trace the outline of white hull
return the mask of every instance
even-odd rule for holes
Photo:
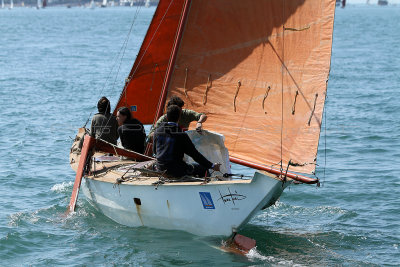
[[[112,183],[94,179],[85,178],[82,183],[82,190],[89,202],[111,219],[123,225],[135,227],[144,226],[161,229],[186,231],[196,235],[207,236],[229,236],[240,229],[262,208],[272,205],[278,199],[289,182],[284,183],[278,179],[260,172],[256,172],[254,178],[250,181],[211,182],[205,185],[199,185],[199,183],[181,183],[177,184],[171,183],[157,186],[149,185],[142,185],[122,184],[116,186]],[[137,203],[140,198],[140,205]],[[136,198],[136,205],[134,200]]]

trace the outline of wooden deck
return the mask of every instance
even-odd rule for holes
[[[108,156],[104,153],[100,152],[95,152],[91,158],[89,175],[84,176],[87,178],[115,184],[144,185],[150,185],[154,186],[160,182],[165,186],[172,185],[176,186],[178,185],[187,186],[204,185],[204,179],[198,178],[194,178],[187,181],[189,179],[181,178],[167,178],[160,173],[146,168],[153,163],[149,161],[145,162],[138,162],[133,160],[112,156]],[[80,129],[72,145],[70,155],[70,162],[71,168],[75,171],[77,171],[80,155],[80,151],[78,148],[80,139],[84,136],[84,131]],[[251,183],[251,179],[240,179],[226,180],[222,177],[213,178],[209,181],[207,181],[207,184],[242,184]],[[278,179],[276,176],[266,172],[261,172],[273,178]]]

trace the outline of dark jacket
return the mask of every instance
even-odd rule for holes
[[[155,135],[155,140],[153,146],[153,151],[157,159],[157,168],[161,171],[166,171],[167,174],[178,177],[183,176],[188,173],[187,169],[191,167],[186,164],[183,159],[185,154],[193,158],[193,160],[208,169],[212,168],[212,163],[209,161],[197,150],[187,134],[182,131],[177,125],[163,122],[156,130]]]
[[[117,144],[118,134],[118,124],[115,116],[110,113],[103,114],[99,113],[98,113],[93,116],[91,123],[91,127],[90,134],[91,136],[96,138],[97,139],[101,139],[107,142],[111,143],[115,145]]]
[[[118,133],[121,140],[122,146],[127,149],[143,154],[144,152],[145,140],[146,136],[143,124],[138,120],[134,118],[126,122],[118,128]]]

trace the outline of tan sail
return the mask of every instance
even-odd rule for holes
[[[185,29],[178,52],[175,66],[167,96],[178,95],[186,101],[186,108],[207,113],[208,117],[206,128],[224,134],[230,155],[249,162],[267,165],[277,164],[281,161],[285,169],[289,161],[305,166],[290,167],[291,171],[311,173],[315,170],[316,157],[330,66],[335,0],[252,0],[250,5],[248,1],[228,0],[192,0]]]

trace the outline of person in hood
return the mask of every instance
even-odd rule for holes
[[[122,107],[118,109],[117,115],[117,119],[119,127],[118,128],[118,132],[122,145],[126,149],[131,150],[142,154],[144,153],[146,134],[143,125],[140,121],[132,117],[131,113],[128,107]]]
[[[115,145],[117,144],[118,134],[118,130],[117,132],[118,126],[117,121],[115,116],[110,113],[110,102],[107,98],[103,96],[98,102],[97,107],[99,112],[93,116],[91,123],[90,135],[96,139],[100,139]]]
[[[221,164],[217,163],[214,164],[205,158],[195,147],[188,135],[177,125],[180,118],[182,111],[180,107],[176,105],[170,105],[167,109],[167,122],[162,122],[155,131],[154,140],[153,151],[157,158],[156,166],[159,171],[165,171],[167,175],[175,177],[181,177],[186,175],[191,176],[205,177],[209,176],[209,170],[212,169],[218,172]],[[192,158],[197,163],[189,164],[184,161],[184,154],[186,154]]]

